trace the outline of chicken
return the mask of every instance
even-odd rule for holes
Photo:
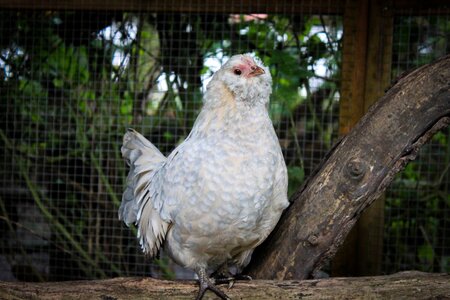
[[[177,264],[193,270],[198,275],[200,287],[197,299],[201,299],[208,288],[224,300],[227,295],[215,286],[215,280],[209,277],[210,272],[214,271],[227,273],[229,266],[240,272],[249,262],[254,248],[263,242],[277,223],[284,209],[288,206],[287,193],[287,171],[279,143],[267,110],[272,82],[270,72],[259,59],[248,54],[232,56],[213,76],[203,97],[203,106],[190,134],[167,158],[152,144],[139,133],[131,129],[125,134],[121,151],[130,168],[119,212],[119,218],[127,224],[134,223],[138,226],[138,236],[143,252],[154,257],[162,247]]]

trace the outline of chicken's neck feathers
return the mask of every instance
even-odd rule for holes
[[[267,127],[273,127],[269,117],[266,105],[261,102],[256,101],[250,104],[244,101],[238,101],[230,94],[223,97],[220,104],[215,103],[213,104],[206,102],[203,107],[192,129],[191,136],[198,136],[196,137],[206,136],[221,132],[234,132],[244,134],[245,132],[252,133],[259,130],[263,130]]]

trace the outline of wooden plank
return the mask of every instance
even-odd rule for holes
[[[389,1],[381,0],[369,0],[366,7],[367,13],[353,9],[348,10],[348,14],[356,14],[357,18],[366,19],[366,24],[362,21],[346,24],[344,15],[344,31],[354,34],[352,31],[358,30],[362,33],[354,35],[355,42],[349,44],[344,39],[343,78],[343,87],[342,96],[345,106],[341,107],[341,133],[345,134],[369,108],[379,98],[384,94],[384,90],[389,86],[390,82],[392,47],[393,23],[393,11]],[[384,196],[377,200],[363,214],[347,238],[343,246],[338,252],[333,262],[332,272],[333,276],[364,275],[373,275],[381,273],[384,214]],[[351,70],[345,70],[346,60],[352,58],[356,62]],[[366,26],[366,30],[357,27],[360,26]],[[345,46],[354,48],[345,49]],[[344,77],[346,82],[344,86]],[[347,73],[351,71],[351,75]]]
[[[367,37],[368,19],[368,6],[369,0],[364,0],[360,1],[354,0],[349,0],[346,5],[344,14],[343,23],[344,31],[342,56],[342,76],[340,106],[340,134],[343,135],[349,132],[350,130],[362,116],[364,112],[364,84],[361,84],[366,72]]]
[[[107,2],[100,0],[13,0],[0,0],[0,8],[21,9],[72,10],[101,10],[114,11],[169,12],[207,12],[214,13],[218,12],[223,13],[282,13],[315,14],[342,14],[345,0],[336,0],[332,1],[328,0],[303,1],[287,0],[278,1],[262,0],[257,1],[247,0],[233,1],[227,0],[204,1],[200,0],[180,1],[171,0],[167,1],[117,0],[111,0]]]
[[[0,8],[19,9],[71,10],[96,10],[119,11],[137,11],[158,12],[162,11],[171,12],[209,12],[238,13],[288,13],[311,14],[340,14],[344,13],[346,0],[315,0],[303,1],[287,0],[279,1],[261,0],[257,1],[245,0],[235,1],[217,0],[208,2],[199,0],[181,1],[170,0],[172,1],[112,0],[107,2],[99,0],[0,0]],[[445,15],[450,14],[450,2],[447,0],[392,0],[390,6],[395,15]]]
[[[339,126],[339,131],[340,135],[346,135],[362,116],[364,112],[364,98],[365,88],[363,79],[366,73],[366,65],[369,13],[369,0],[357,1],[359,0],[349,0],[346,4],[343,20],[343,26],[344,34],[343,39],[342,62],[341,96],[340,101]],[[332,276],[350,276],[357,273],[357,245],[358,229],[356,225],[348,235],[345,241],[336,254],[332,261]]]
[[[390,86],[391,78],[392,53],[393,41],[393,26],[394,14],[391,8],[385,3],[390,1],[382,0],[372,0],[370,3],[370,19],[369,34],[367,57],[367,71],[365,79],[365,93],[364,110],[367,111],[371,105],[377,101],[380,97],[384,95],[386,89]]]

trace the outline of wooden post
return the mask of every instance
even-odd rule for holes
[[[382,0],[368,0],[360,1],[350,0],[346,5],[344,16],[344,32],[342,80],[340,123],[340,133],[345,134],[349,131],[375,101],[384,94],[384,90],[390,85],[393,26],[393,15],[390,1]],[[336,255],[332,262],[332,276],[344,276],[373,275],[380,274],[381,270],[383,244],[384,208],[384,197],[380,197],[365,211],[356,225],[348,236],[345,243]]]

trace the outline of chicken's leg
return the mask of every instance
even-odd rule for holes
[[[203,297],[207,289],[209,289],[214,292],[217,296],[224,300],[226,300],[230,299],[227,295],[215,286],[215,285],[207,275],[205,269],[203,268],[198,268],[196,272],[199,278],[199,291],[196,300],[201,300]]]
[[[234,275],[229,271],[228,264],[224,263],[218,270],[213,273],[211,277],[214,278],[216,284],[228,284],[228,289],[231,289],[236,281],[239,280],[245,280],[249,281],[253,279],[250,276],[239,273]]]

